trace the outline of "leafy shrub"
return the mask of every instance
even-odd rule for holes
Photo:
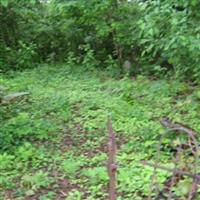
[[[65,172],[68,177],[74,177],[82,165],[82,163],[80,161],[72,159],[68,159],[63,161],[61,169]]]
[[[2,154],[0,154],[0,171],[11,169],[13,168],[14,158],[16,158],[12,155],[9,155],[6,153]]]
[[[47,139],[50,131],[54,131],[55,129],[51,122],[41,119],[31,119],[28,113],[19,113],[17,116],[13,117],[5,122],[7,123],[2,124],[1,128],[0,137],[0,149],[2,150],[6,150],[10,148],[18,145],[22,143],[28,139],[29,137],[29,140],[33,139],[34,137],[40,139]]]
[[[44,172],[40,170],[41,171],[39,171],[34,174],[25,174],[22,178],[22,184],[26,187],[33,190],[36,190],[42,187],[46,187],[50,185],[53,181],[54,180],[50,177],[49,177],[47,172]]]
[[[16,68],[18,69],[29,68],[31,65],[32,67],[35,60],[34,58],[36,57],[36,46],[35,44],[31,44],[31,43],[27,45],[27,44],[21,41],[19,43],[19,48],[16,53]]]
[[[1,63],[0,68],[1,69],[5,71],[5,69],[23,69],[33,67],[35,63],[37,57],[36,56],[36,45],[32,44],[27,45],[21,41],[19,43],[19,47],[16,49],[11,48],[9,47],[5,47],[5,51],[1,54],[5,54],[3,55],[5,56],[1,57],[0,62]]]
[[[94,167],[96,168],[84,169],[82,172],[83,175],[89,178],[89,181],[93,184],[97,184],[101,183],[106,184],[108,181],[108,177],[107,172],[105,167]]]
[[[72,190],[74,191],[70,191],[67,198],[64,200],[81,200],[83,195],[80,191],[76,190]]]
[[[152,63],[152,65],[157,65],[162,67],[168,70],[173,69],[176,74],[180,77],[190,78],[198,80],[199,74],[199,47],[199,35],[198,37],[199,29],[198,24],[193,22],[199,19],[199,15],[196,13],[196,9],[199,5],[198,1],[194,0],[194,6],[188,2],[182,1],[164,1],[159,3],[158,1],[148,2],[144,4],[143,9],[144,14],[138,22],[139,27],[140,31],[139,43],[142,48],[142,60],[145,62]],[[151,72],[151,68],[149,65],[145,70]]]

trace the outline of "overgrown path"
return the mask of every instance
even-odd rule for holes
[[[105,166],[107,158],[106,153],[107,132],[106,125],[108,113],[112,114],[114,128],[117,134],[118,148],[118,155],[117,159],[120,167],[118,174],[118,185],[119,199],[143,199],[148,190],[152,170],[141,165],[139,160],[148,159],[153,159],[158,138],[163,131],[159,123],[160,117],[167,116],[178,121],[184,122],[197,130],[200,130],[200,108],[199,103],[200,97],[198,89],[175,80],[150,80],[141,76],[134,79],[125,78],[121,79],[114,79],[99,71],[87,72],[72,69],[67,66],[45,66],[40,68],[23,72],[13,73],[6,76],[0,76],[0,84],[7,89],[4,93],[27,91],[31,93],[28,99],[9,105],[0,106],[1,116],[0,142],[1,146],[0,163],[0,186],[1,199],[37,199],[42,200],[61,199],[72,200],[85,199],[89,200],[106,199],[106,188],[108,179]]]

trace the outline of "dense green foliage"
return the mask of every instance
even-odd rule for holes
[[[118,200],[141,200],[147,197],[151,180],[152,168],[143,166],[140,161],[145,160],[154,161],[156,156],[156,146],[163,130],[159,122],[160,118],[165,116],[175,121],[183,122],[196,130],[200,130],[199,111],[200,92],[196,83],[200,83],[200,12],[200,0],[61,0],[0,0],[0,200],[10,199],[17,200],[33,199],[44,200],[64,199],[69,200],[102,200],[107,199],[108,176],[106,170],[107,153],[106,149],[108,135],[106,127],[107,118],[110,113],[117,139],[117,162],[119,166],[117,180]],[[173,137],[173,141],[165,139],[162,152],[161,159],[164,166],[172,166],[171,151],[169,146],[180,141]],[[182,179],[174,191],[181,199],[192,180]],[[9,103],[4,102],[6,95],[16,92],[28,92],[28,96]],[[159,170],[158,181],[161,186],[170,174]],[[187,163],[191,166],[194,161],[190,155],[190,159],[181,158],[180,165]],[[187,84],[181,79],[190,80]],[[163,77],[158,80],[154,77]]]
[[[132,65],[130,73],[143,73],[157,75],[163,75],[170,71],[179,77],[189,78],[193,80],[200,80],[200,68],[199,64],[200,60],[200,37],[199,22],[200,16],[199,12],[200,4],[199,0],[167,0],[163,1],[155,0],[140,0],[136,1],[118,0],[95,0],[91,1],[83,0],[53,0],[48,3],[41,3],[35,0],[30,1],[0,0],[0,67],[2,70],[15,69],[21,69],[35,66],[39,62],[66,62],[69,56],[75,55],[77,62],[90,63],[97,67],[108,67],[108,63],[112,63],[111,67],[113,71],[117,69],[120,71],[124,62],[128,59]]]
[[[76,200],[80,199],[95,200],[106,200],[107,177],[105,164],[107,157],[105,150],[107,135],[106,124],[108,113],[112,113],[113,125],[117,135],[117,142],[118,146],[117,161],[119,165],[118,182],[119,199],[128,200],[143,199],[148,193],[152,169],[141,165],[140,161],[144,159],[154,159],[158,139],[164,131],[159,122],[160,118],[168,115],[171,119],[185,123],[197,130],[200,130],[199,105],[200,98],[199,89],[176,80],[149,80],[142,76],[138,76],[136,80],[125,78],[118,80],[111,78],[104,73],[99,71],[85,72],[76,67],[65,66],[45,66],[29,70],[23,72],[0,76],[0,84],[7,88],[6,93],[14,91],[30,91],[31,97],[9,105],[0,105],[2,114],[0,122],[0,197],[4,199],[33,199],[50,200],[59,199],[66,195],[66,200]],[[169,152],[167,150],[162,152],[163,165],[169,163]],[[165,181],[166,173],[161,172],[160,177],[161,182]]]

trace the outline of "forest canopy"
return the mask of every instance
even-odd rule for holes
[[[174,74],[178,77],[185,78],[189,76],[191,80],[200,81],[200,29],[199,23],[200,15],[199,11],[200,5],[200,0],[192,0],[188,1],[182,0],[110,0],[55,0],[47,1],[31,0],[27,1],[23,0],[0,0],[0,67],[2,71],[30,68],[44,62],[53,63],[57,62],[63,63],[70,59],[74,60],[78,63],[85,63],[85,68],[89,65],[100,68],[105,68],[109,67],[114,70],[121,70],[124,62],[128,60],[131,64],[130,74],[143,73],[153,75]]]

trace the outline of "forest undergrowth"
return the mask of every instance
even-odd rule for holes
[[[107,153],[106,147],[108,134],[106,126],[108,115],[112,114],[112,120],[117,140],[117,162],[119,166],[117,176],[118,181],[117,188],[119,200],[138,200],[143,199],[147,196],[151,182],[152,168],[143,166],[140,160],[154,160],[159,139],[164,130],[158,121],[163,117],[168,117],[173,120],[184,123],[200,132],[200,91],[197,86],[171,79],[161,79],[155,80],[139,75],[135,77],[118,79],[108,76],[106,72],[95,70],[91,72],[65,65],[57,66],[45,66],[20,72],[10,72],[6,75],[0,75],[0,83],[4,94],[26,91],[30,93],[29,97],[7,105],[0,105],[0,112],[3,113],[0,118],[0,199],[5,200],[11,199],[18,200],[51,200],[55,199],[74,200],[102,200],[107,199],[107,190],[108,178],[106,169]],[[169,159],[169,152],[165,151],[162,155],[162,162],[167,164]],[[166,178],[168,173],[160,172],[159,177],[161,184]]]

